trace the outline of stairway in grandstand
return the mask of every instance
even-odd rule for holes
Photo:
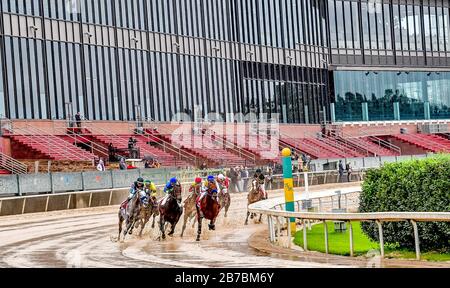
[[[350,158],[362,157],[385,156],[394,156],[402,154],[399,148],[384,141],[375,137],[351,138],[346,138],[335,136],[330,136],[322,135],[319,137],[299,138],[295,138],[285,135],[281,135],[280,140],[280,146],[285,146],[307,154],[316,159]]]
[[[183,160],[179,159],[173,155],[161,149],[151,145],[152,143],[156,143],[158,139],[154,137],[148,137],[140,135],[128,134],[130,135],[113,135],[112,133],[100,134],[95,134],[91,132],[93,138],[97,141],[102,143],[107,146],[111,143],[115,149],[128,149],[128,142],[130,137],[134,137],[137,141],[136,146],[140,149],[141,157],[142,158],[149,156],[159,161],[163,167],[188,167],[193,165]]]
[[[247,135],[236,135],[232,136],[223,137],[223,139],[232,143],[240,148],[245,150],[251,153],[257,157],[260,163],[280,163],[281,159],[281,154],[279,153],[279,149],[278,136],[272,138],[268,138],[267,135],[263,136]]]
[[[414,145],[427,151],[436,153],[443,152],[450,152],[450,140],[444,138],[436,135],[430,134],[399,134],[395,135],[392,135],[392,137],[401,141],[409,144]]]
[[[184,137],[181,135],[171,136],[162,132],[157,134],[157,137],[172,144],[201,158],[208,160],[208,162],[216,166],[232,167],[239,166],[249,166],[254,164],[254,160],[247,159],[246,157],[237,155],[229,151],[220,139],[215,139],[209,135],[201,136],[203,135],[192,135]],[[153,132],[149,131],[147,132],[151,133]]]
[[[28,158],[33,159],[37,157],[45,159],[58,160],[85,161],[94,161],[97,157],[97,156],[76,146],[65,140],[46,131],[30,125],[28,125],[21,127],[16,127],[4,135],[11,138],[13,147],[13,153],[17,155],[15,158],[22,159],[26,159]]]

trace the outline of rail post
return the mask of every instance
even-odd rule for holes
[[[325,242],[325,249],[327,255],[329,252],[328,234],[328,229],[326,220],[323,220],[324,226]]]
[[[413,227],[414,231],[415,245],[416,255],[416,259],[419,260],[420,260],[421,257],[420,252],[420,243],[418,231],[417,222],[413,220],[411,220],[411,223]]]
[[[376,221],[376,222],[378,226],[379,237],[380,245],[381,258],[384,258],[384,243],[383,232],[382,225],[381,221]]]
[[[304,249],[306,251],[308,251],[307,246],[307,232],[306,223],[306,219],[303,219],[302,222],[303,233]]]
[[[351,221],[348,221],[349,227],[350,244],[350,256],[352,257],[354,256],[353,237],[353,232],[352,225]]]
[[[284,183],[285,199],[285,203],[286,211],[295,212],[294,199],[293,181],[292,168],[291,151],[289,148],[282,149],[283,160],[282,158],[283,172]],[[293,235],[296,231],[296,223],[295,218],[290,218],[290,231]]]

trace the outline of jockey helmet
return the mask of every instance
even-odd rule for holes
[[[141,177],[139,177],[136,182],[139,184],[144,184],[144,179]]]
[[[256,172],[256,173],[260,174],[258,173],[262,173],[262,170],[261,169],[257,169]]]
[[[225,180],[225,176],[223,174],[219,174],[218,176],[218,180]]]
[[[215,180],[214,176],[211,175],[207,177],[207,181],[209,182],[213,182]]]
[[[172,184],[176,184],[178,181],[176,177],[174,177],[170,179],[170,183]]]
[[[151,181],[150,180],[146,180],[145,179],[144,184],[149,185],[151,184]]]
[[[195,183],[200,184],[202,181],[203,180],[199,177],[198,177],[195,179]]]

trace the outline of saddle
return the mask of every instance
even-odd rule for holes
[[[120,209],[126,209],[128,205],[128,200],[126,200],[122,202],[120,206]]]

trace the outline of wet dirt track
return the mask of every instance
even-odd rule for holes
[[[159,235],[157,228],[153,229],[148,225],[141,239],[134,235],[128,237],[124,243],[110,241],[117,237],[117,207],[107,207],[3,217],[0,218],[0,267],[178,267],[182,268],[193,267],[253,267],[336,267],[365,266],[365,263],[338,258],[324,261],[324,257],[298,257],[258,250],[249,245],[249,239],[259,242],[257,246],[268,241],[261,241],[265,234],[266,224],[256,224],[251,220],[249,226],[243,226],[246,208],[246,194],[232,194],[232,204],[230,208],[228,218],[219,217],[216,231],[204,231],[201,243],[195,242],[194,229],[189,225],[182,240],[179,235],[182,223],[179,223],[174,237],[161,242],[155,240]],[[271,193],[272,197],[281,196],[282,192]]]

